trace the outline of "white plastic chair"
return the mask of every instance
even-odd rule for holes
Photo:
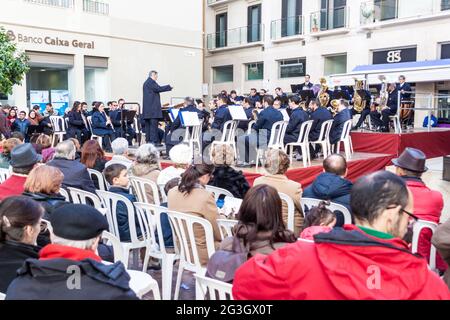
[[[43,219],[41,219],[41,222],[45,223],[47,226],[47,230],[51,233],[53,233],[53,229],[51,225],[50,221]]]
[[[217,219],[217,224],[218,224],[221,237],[222,240],[226,239],[225,238],[233,236],[233,235],[232,231],[234,226],[238,223],[238,220],[224,219]]]
[[[331,202],[327,209],[329,209],[334,212],[335,211],[341,211],[344,216],[344,223],[347,224],[352,224],[352,216],[350,212],[345,206]],[[302,198],[301,200],[303,211],[306,215],[307,213],[306,206],[309,210],[313,207],[316,207],[324,200],[309,198]]]
[[[208,257],[211,257],[215,250],[213,231],[211,223],[207,220],[190,214],[186,214],[172,211],[168,211],[169,220],[171,224],[174,235],[178,240],[180,245],[180,260],[177,279],[174,300],[178,299],[181,282],[181,278],[184,270],[186,270],[203,275],[206,273],[206,267],[201,265],[194,233],[194,225],[200,225],[203,229],[205,233],[206,245]],[[199,296],[200,285],[196,284],[196,296]]]
[[[247,134],[249,134],[247,135],[251,134],[252,130],[252,126],[257,122],[255,120],[251,120],[248,124]]]
[[[237,150],[235,138],[236,137],[236,133],[238,122],[233,120],[232,120],[225,122],[223,129],[222,136],[220,141],[214,141],[212,144],[211,152],[213,149],[214,145],[229,145],[233,148],[234,152],[234,156],[236,159],[237,155]]]
[[[230,197],[234,197],[232,193],[227,190],[220,188],[208,185],[206,185],[205,188],[209,192],[214,194],[215,199],[216,203],[217,201],[221,195],[224,195],[225,197],[229,196]]]
[[[0,301],[2,301],[6,299],[6,295],[5,294],[0,292]]]
[[[60,188],[59,193],[59,194],[63,196],[68,203],[69,201],[70,203],[71,199],[68,192],[64,188]]]
[[[88,171],[92,181],[96,181],[93,178],[95,177],[98,182],[99,188],[99,190],[106,191],[108,190],[106,181],[102,173],[96,170],[87,168]]]
[[[160,205],[160,199],[157,184],[151,180],[133,176],[129,178],[129,180],[132,186],[132,189],[137,198],[139,202],[151,204]],[[147,192],[150,188],[153,195],[153,204],[148,197]]]
[[[49,118],[54,131],[53,133],[52,146],[54,146],[58,143],[64,141],[64,135],[66,135],[66,122],[64,118],[60,116],[50,116]]]
[[[134,121],[132,126],[136,133],[136,139],[135,139],[139,146],[143,144],[145,144],[145,134],[142,130],[141,127],[138,122],[139,122],[138,117],[136,117],[135,116]],[[139,138],[140,136],[140,140]]]
[[[209,300],[233,300],[232,291],[232,284],[227,283],[206,277],[198,274],[194,274],[196,280],[196,284],[201,288],[196,293],[196,300],[207,300],[204,298],[209,297],[208,301]]]
[[[11,171],[8,169],[6,169],[0,168],[0,183],[2,183],[8,179],[11,175]]]
[[[287,204],[288,211],[287,224],[287,228],[292,231],[294,231],[295,219],[295,205],[293,199],[289,196],[283,193],[280,193],[279,191],[279,195],[281,199],[281,200]]]
[[[301,126],[298,141],[294,143],[287,144],[285,148],[285,152],[290,154],[290,160],[292,164],[293,162],[294,147],[301,147],[303,159],[303,167],[311,166],[310,152],[309,145],[309,134],[311,129],[314,122],[313,120],[305,121]]]
[[[321,127],[321,130],[319,136],[319,140],[309,142],[314,146],[319,143],[322,147],[324,158],[327,158],[331,153],[331,146],[329,136],[330,138],[330,133],[332,126],[334,120],[328,120],[323,123]]]
[[[438,224],[429,221],[421,220],[417,220],[413,225],[413,230],[412,249],[412,253],[417,253],[418,251],[418,247],[420,234],[423,229],[429,229],[433,232],[431,233],[434,234],[438,225]],[[429,266],[432,271],[436,271],[436,248],[435,246],[431,244],[430,253],[430,259],[428,262]]]
[[[103,231],[102,235],[102,239],[105,240],[105,244],[112,246],[114,255],[114,262],[116,262],[121,261],[126,267],[128,264],[125,260],[124,255],[124,251],[121,243],[118,237],[115,236],[111,233],[107,231]]]
[[[103,147],[102,140],[103,138],[100,136],[96,135],[93,133],[92,124],[92,116],[88,116],[87,119],[88,124],[90,132],[91,132],[91,140],[92,140],[96,139],[101,147],[102,145]]]
[[[398,115],[390,116],[389,117],[390,121],[393,121],[394,127],[394,132],[397,134],[402,134],[402,127],[399,115],[397,114]]]
[[[287,127],[287,123],[283,121],[280,121],[273,124],[269,141],[268,145],[266,149],[259,148],[257,151],[256,162],[256,169],[258,170],[260,160],[267,149],[277,149],[285,151],[284,150],[284,140],[285,134]]]
[[[149,274],[141,271],[131,270],[126,270],[130,276],[130,280],[129,284],[130,288],[134,291],[139,299],[142,299],[144,295],[145,295],[151,291],[155,300],[161,300],[160,292],[159,287],[157,281],[153,279],[153,277]]]
[[[165,191],[165,184],[158,184],[158,188],[161,196],[161,199],[163,203],[167,203],[168,201],[167,195]]]
[[[127,198],[121,195],[109,192],[108,191],[96,190],[97,193],[103,205],[103,207],[107,209],[106,215],[109,226],[109,231],[115,236],[120,239],[120,235],[118,227],[117,214],[117,204],[120,202],[125,205],[128,213],[128,220],[130,237],[131,241],[129,242],[120,241],[124,250],[124,261],[128,262],[130,251],[135,250],[133,256],[133,264],[137,267],[139,253],[136,249],[145,248],[146,251],[150,249],[150,245],[149,234],[145,232],[147,228],[142,225],[141,219],[138,219],[138,224],[141,230],[142,234],[140,238],[138,238],[136,227],[135,209],[132,202]],[[126,266],[128,266],[127,262]]]
[[[103,214],[106,215],[107,211],[107,209],[103,207],[102,203],[98,196],[95,194],[82,190],[74,188],[68,187],[73,204],[77,204],[92,205]]]
[[[202,127],[203,126],[199,125],[198,126],[194,126],[186,127],[185,134],[185,136],[182,142],[188,144],[191,150],[194,150],[195,146],[196,144],[201,155],[202,151],[202,144],[201,140],[202,134]]]
[[[340,140],[334,145],[334,151],[339,154],[341,142],[344,144],[344,148],[347,162],[349,159],[350,161],[353,151],[352,144],[350,134],[352,126],[352,120],[349,120],[344,123],[344,125]]]

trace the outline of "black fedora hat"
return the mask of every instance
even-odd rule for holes
[[[425,164],[426,162],[426,155],[420,150],[412,148],[406,148],[399,158],[392,160],[393,164],[398,167],[411,171],[422,173],[428,171],[428,169]]]
[[[21,144],[14,147],[11,153],[11,158],[10,165],[14,168],[20,168],[29,167],[41,161],[42,161],[42,156],[36,153],[35,149],[33,147],[30,143]]]

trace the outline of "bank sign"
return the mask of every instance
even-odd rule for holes
[[[59,47],[70,47],[84,49],[95,49],[95,41],[87,42],[81,41],[78,39],[70,39],[70,40],[62,38],[57,37],[45,36],[36,36],[28,35],[21,33],[16,33],[12,30],[8,30],[7,34],[11,40],[20,43],[40,45],[45,45]]]
[[[417,59],[417,48],[405,48],[403,49],[396,49],[381,51],[377,51],[373,52],[373,64],[392,64],[404,62],[415,62]]]

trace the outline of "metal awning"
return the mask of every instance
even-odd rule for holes
[[[385,75],[388,82],[397,82],[399,76],[404,75],[407,79],[408,82],[428,82],[445,81],[450,80],[450,59],[443,59],[439,60],[434,60],[389,64],[367,65],[357,66],[349,74],[338,74],[329,76],[334,86],[354,85],[355,78],[359,80],[367,79],[370,84],[379,84],[380,80],[378,79],[379,75]]]

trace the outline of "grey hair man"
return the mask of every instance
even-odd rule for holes
[[[112,146],[113,155],[112,159],[106,163],[105,168],[113,164],[120,164],[124,165],[128,170],[131,166],[132,162],[128,157],[128,141],[124,138],[116,138],[112,143],[111,148]]]

